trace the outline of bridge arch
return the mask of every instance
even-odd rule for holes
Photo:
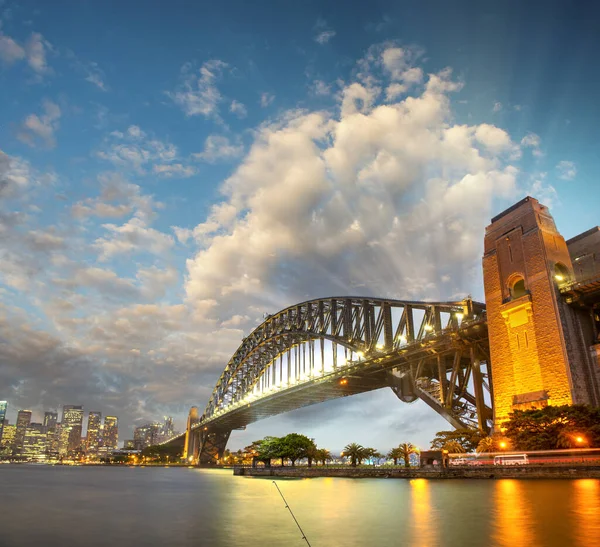
[[[468,299],[451,302],[424,302],[358,297],[334,297],[306,301],[269,316],[244,339],[226,366],[199,421],[192,426],[197,434],[196,449],[188,448],[202,460],[209,461],[224,449],[230,431],[266,417],[326,400],[390,386],[402,401],[411,402],[421,399],[456,427],[477,427],[488,431],[492,417],[489,401],[489,354],[484,305]]]

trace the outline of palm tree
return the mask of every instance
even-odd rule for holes
[[[319,454],[320,450],[318,449],[317,448],[315,444],[307,449],[307,462],[308,468],[312,466],[313,459],[314,460],[318,462],[319,458]]]
[[[447,453],[464,453],[465,449],[458,441],[454,440],[451,440],[446,442],[443,446],[444,451],[445,450],[449,452]]]
[[[350,458],[352,467],[355,467],[361,463],[365,456],[365,448],[357,443],[351,443],[344,448],[344,452],[341,454],[345,457]]]
[[[495,448],[495,443],[493,438],[488,436],[481,439],[477,446],[476,451],[477,453],[481,453],[494,452]]]
[[[404,460],[405,467],[410,467],[410,454],[418,452],[418,450],[415,446],[410,443],[403,443],[398,446],[399,453]]]
[[[329,462],[332,458],[330,451],[326,449],[320,449],[318,450],[317,451],[317,455],[314,459],[318,462],[321,461],[324,466],[328,460]]]
[[[402,458],[403,454],[398,447],[392,449],[388,452],[387,457],[393,459],[394,463],[394,465],[398,465],[398,460]]]

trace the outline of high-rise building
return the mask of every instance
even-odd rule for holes
[[[84,412],[82,405],[64,405],[63,408],[62,420],[61,422],[63,427],[70,428],[68,435],[67,453],[73,454],[80,450],[81,446],[81,440],[83,417]]]
[[[118,418],[114,416],[106,416],[104,420],[103,437],[102,442],[104,451],[109,452],[118,448]]]
[[[134,440],[130,439],[132,440],[125,440],[123,445],[123,449],[128,449],[130,450],[135,448],[135,445]]]
[[[7,401],[0,401],[0,444],[2,440],[4,422],[6,414],[7,406],[8,405]]]
[[[21,455],[31,461],[41,461],[46,459],[47,439],[44,426],[40,423],[30,423],[26,430]]]
[[[0,454],[5,455],[12,455],[14,448],[14,444],[16,429],[16,425],[10,425],[6,419],[4,424],[2,440],[0,442]]]
[[[88,418],[87,435],[86,452],[90,455],[97,455],[102,439],[101,438],[101,412],[94,412],[90,411]]]
[[[149,446],[158,444],[158,441],[162,427],[162,424],[158,423],[148,423],[134,429],[134,448],[137,450],[141,450]]]
[[[56,427],[58,419],[58,413],[56,412],[48,411],[44,413],[44,420],[43,424],[46,429],[46,431],[54,430]]]
[[[25,436],[27,428],[31,422],[32,411],[28,410],[19,410],[17,416],[15,436],[14,443],[14,447],[15,453],[19,454],[22,450]]]
[[[67,456],[69,444],[69,440],[72,427],[66,424],[58,423],[56,429],[56,440],[58,449],[58,453],[61,458]]]

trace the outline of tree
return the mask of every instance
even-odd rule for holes
[[[456,440],[449,440],[444,444],[442,448],[450,453],[463,453],[466,451],[462,444]]]
[[[353,467],[360,465],[365,456],[365,448],[359,444],[355,443],[352,443],[347,445],[344,449],[343,456],[350,459]]]
[[[544,408],[521,411],[517,410],[510,414],[509,419],[504,425],[506,435],[516,450],[543,450],[572,447],[600,447],[600,408],[583,405],[564,405],[562,406],[549,406]]]
[[[379,460],[382,456],[376,449],[369,447],[365,447],[367,448],[363,448],[362,454],[362,458],[367,459]]]
[[[418,452],[418,450],[415,446],[410,443],[401,443],[398,448],[399,452],[404,460],[405,467],[410,467],[410,454]]]
[[[398,465],[398,460],[402,458],[403,457],[403,453],[401,451],[399,447],[397,447],[392,449],[388,452],[387,457],[393,459],[394,463],[394,465]]]
[[[319,449],[316,451],[316,455],[315,460],[318,462],[322,462],[322,465],[325,465],[328,460],[329,462],[332,458],[330,451],[326,449]]]
[[[313,446],[308,449],[306,457],[307,457],[307,463],[308,467],[311,467],[312,465],[313,460],[317,461],[318,464],[318,462],[319,450],[315,444],[313,442]]]
[[[260,441],[253,442],[251,446],[255,446],[258,457],[263,460],[270,460],[276,458],[281,458],[281,465],[284,466],[284,458],[288,456],[284,453],[282,438],[270,436],[268,436]]]
[[[313,440],[303,435],[295,433],[291,433],[280,439],[281,443],[281,456],[290,459],[293,467],[296,461],[308,457],[309,453],[314,454],[314,450],[316,450],[316,446]]]
[[[488,436],[481,439],[476,449],[477,453],[495,452],[496,448],[496,443],[492,437]]]
[[[483,432],[476,429],[459,429],[451,431],[441,431],[436,433],[436,435],[431,444],[431,448],[437,450],[442,450],[448,441],[456,441],[462,446],[463,450],[460,452],[471,452],[475,450],[481,439],[487,435]]]

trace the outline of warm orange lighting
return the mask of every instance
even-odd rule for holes
[[[500,448],[505,449],[507,445],[506,442],[503,441],[499,443]]]
[[[582,443],[584,442],[584,438],[580,436],[577,436],[576,438],[576,442],[578,443]]]
[[[340,380],[340,385],[346,385],[348,382],[349,381],[345,378],[344,378]]]

